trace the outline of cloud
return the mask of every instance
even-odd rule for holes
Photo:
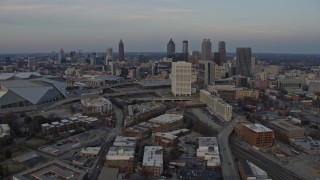
[[[122,16],[118,17],[119,20],[126,21],[138,21],[155,20],[165,20],[172,19],[170,20],[176,19],[180,19],[180,17],[176,16],[155,16],[139,15],[125,15],[127,16]]]
[[[156,0],[158,1],[170,3],[180,3],[182,1],[180,0]]]
[[[188,12],[193,13],[197,12],[196,10],[188,9],[183,9],[167,8],[156,8],[155,10],[156,12],[165,13],[173,13]]]
[[[51,5],[39,4],[27,4],[23,5],[15,4],[10,4],[8,5],[2,5],[2,7],[0,7],[1,11],[5,11],[12,12],[12,11],[17,12],[22,12],[20,11],[27,12],[34,12],[39,10],[55,8],[55,7]]]

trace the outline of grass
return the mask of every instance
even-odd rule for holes
[[[1,166],[6,167],[7,167],[8,172],[7,176],[15,174],[24,170],[25,169],[27,168],[21,163],[15,161],[11,159],[7,159],[9,160],[6,160],[0,163]]]
[[[35,138],[35,137],[30,139],[26,141],[25,140],[25,145],[31,148],[35,149],[49,142],[46,142],[48,141],[39,138]]]

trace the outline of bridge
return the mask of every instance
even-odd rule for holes
[[[130,98],[130,100],[145,101],[151,101],[166,102],[176,102],[191,101],[191,98],[189,97],[178,98],[174,97],[171,98],[167,97],[150,97],[146,98]]]

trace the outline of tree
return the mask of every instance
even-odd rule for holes
[[[0,178],[7,175],[8,173],[8,168],[5,166],[1,166],[0,164]]]
[[[12,153],[8,148],[5,152],[5,157],[6,159],[10,159],[12,157]]]
[[[36,121],[40,124],[43,124],[48,122],[48,120],[44,117],[40,115],[38,115],[34,117],[34,121]]]
[[[9,113],[5,114],[4,118],[5,122],[3,122],[9,124],[10,127],[12,131],[16,134],[20,134],[20,128],[19,124],[17,120],[17,117],[12,113]]]
[[[24,121],[24,123],[28,125],[32,122],[32,118],[28,116],[25,116]]]

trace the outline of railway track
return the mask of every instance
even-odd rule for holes
[[[250,149],[247,149],[238,144],[231,140],[230,143],[232,151],[235,156],[240,157],[246,159],[250,161],[262,169],[267,172],[270,177],[277,180],[302,180],[303,178],[299,176],[278,164],[254,151]]]

